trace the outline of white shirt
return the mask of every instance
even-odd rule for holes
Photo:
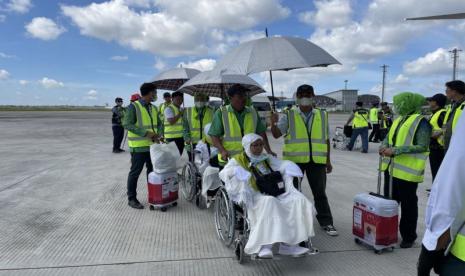
[[[451,229],[451,237],[454,238],[465,220],[465,116],[461,116],[454,131],[449,148],[434,181],[426,209],[425,220],[426,228],[422,243],[430,251],[435,250],[437,243],[439,237],[449,228]]]
[[[171,119],[175,117],[175,114],[173,109],[172,108],[172,107],[167,106],[164,110],[164,117],[167,119]]]

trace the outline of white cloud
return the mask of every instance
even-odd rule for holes
[[[9,78],[10,77],[10,73],[4,69],[0,69],[0,80],[5,80]]]
[[[182,62],[178,64],[178,66],[182,65],[182,67],[189,68],[197,69],[201,71],[208,71],[213,69],[216,64],[216,60],[212,59],[202,59],[198,60],[186,63]]]
[[[154,69],[155,68],[159,71],[164,70],[166,68],[166,64],[163,60],[159,59],[157,59],[154,65]]]
[[[53,20],[43,17],[36,17],[28,24],[25,27],[28,33],[33,37],[44,40],[53,40],[59,37],[62,33],[66,31],[63,27],[57,25]]]
[[[62,82],[56,81],[56,80],[45,77],[44,78],[43,77],[39,82],[44,88],[49,89],[59,88],[64,87],[64,83]]]
[[[394,83],[399,84],[405,84],[409,83],[409,81],[410,79],[404,75],[402,74],[400,74],[395,78]]]
[[[8,10],[23,14],[28,12],[32,7],[33,6],[31,2],[31,0],[10,0],[6,5],[6,6]]]
[[[452,72],[451,59],[450,55],[449,50],[443,48],[439,48],[434,51],[429,53],[424,56],[412,61],[405,63],[403,67],[405,73],[411,75],[425,76],[429,75],[438,74],[443,74],[448,72]]]
[[[110,60],[115,61],[126,61],[128,60],[128,56],[112,56],[110,59]]]
[[[20,85],[24,85],[22,86],[29,84],[29,81],[25,80],[19,80]]]
[[[299,14],[299,20],[304,23],[308,24],[312,24],[320,28],[332,28],[346,25],[351,22],[351,18],[350,18],[352,11],[349,0],[323,0],[321,1],[315,1],[316,12],[309,11],[305,12]]]
[[[5,58],[6,59],[13,58],[16,56],[12,55],[9,55],[2,52],[0,52],[0,58]]]
[[[100,3],[93,3],[87,6],[61,6],[62,12],[72,20],[79,28],[82,35],[90,36],[107,41],[113,41],[136,50],[148,51],[157,55],[168,57],[187,55],[207,54],[209,49],[214,53],[221,53],[228,45],[228,41],[217,41],[218,37],[211,33],[216,29],[222,29],[238,31],[255,26],[261,23],[280,19],[289,15],[289,9],[282,6],[278,0],[239,0],[235,1],[227,0],[200,0],[196,1],[186,0],[171,1],[166,0],[148,1],[133,1],[113,0]],[[155,7],[157,11],[132,9],[133,6],[144,7]]]
[[[88,91],[85,97],[83,98],[86,100],[96,100],[98,99],[97,94],[98,96],[98,92],[97,91],[92,89],[93,90]]]

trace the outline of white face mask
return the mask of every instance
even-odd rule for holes
[[[205,102],[195,102],[194,105],[195,103],[195,107],[200,108],[202,108],[206,106],[208,104]]]
[[[305,106],[309,106],[313,105],[314,102],[312,98],[309,98],[306,97],[297,99],[298,101],[297,100],[298,105]]]

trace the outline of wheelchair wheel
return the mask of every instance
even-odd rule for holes
[[[182,174],[180,184],[183,197],[188,201],[192,201],[194,198],[197,192],[197,170],[195,166],[191,163],[189,162],[183,167]]]
[[[240,263],[238,264],[243,264],[245,260],[245,258],[244,245],[242,241],[240,241],[236,243],[235,252],[236,260]]]
[[[230,200],[225,189],[222,186],[217,192],[215,203],[215,208],[214,212],[215,220],[215,224],[218,236],[223,242],[227,247],[230,247],[234,240],[235,232],[235,215],[233,203]]]

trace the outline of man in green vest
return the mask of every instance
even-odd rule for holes
[[[368,137],[369,121],[368,123],[369,111],[363,107],[363,102],[358,101],[360,102],[356,102],[356,107],[351,115],[348,119],[345,125],[349,125],[352,121],[352,129],[353,129],[351,138],[349,143],[346,148],[350,151],[352,151],[353,147],[358,136],[361,136],[362,142],[362,153],[368,153]]]
[[[184,111],[181,107],[183,100],[183,94],[180,92],[175,92],[171,94],[172,103],[165,108],[164,113],[164,137],[167,142],[175,142],[180,154],[182,154],[184,147],[183,128],[183,115]]]
[[[131,168],[128,176],[127,187],[128,205],[139,210],[144,208],[137,198],[137,184],[139,176],[142,171],[145,163],[147,170],[147,176],[153,169],[150,154],[150,146],[154,143],[158,143],[162,133],[162,124],[159,117],[157,108],[150,103],[156,100],[156,87],[151,83],[145,83],[140,87],[141,97],[139,100],[135,101],[128,106],[123,121],[123,126],[128,132],[128,143],[131,156]]]
[[[389,186],[390,172],[392,169],[392,193],[393,199],[399,202],[401,208],[400,231],[402,239],[400,246],[402,248],[408,248],[412,247],[417,237],[416,231],[418,216],[418,201],[417,192],[418,184],[423,182],[426,160],[428,157],[428,151],[431,134],[431,126],[421,113],[421,107],[425,104],[425,99],[422,95],[408,92],[404,92],[394,96],[394,107],[399,116],[393,123],[387,136],[379,149],[379,153],[383,158],[382,166],[381,170],[385,172],[385,180],[384,193],[386,197],[390,195]]]
[[[291,108],[280,119],[277,113],[273,113],[271,121],[272,123],[271,130],[274,137],[278,138],[284,135],[284,140],[283,159],[293,161],[299,166],[303,173],[307,173],[307,178],[312,191],[317,212],[316,217],[320,225],[326,232],[329,236],[338,236],[337,229],[333,226],[333,219],[325,190],[326,190],[326,183],[327,173],[331,173],[332,169],[330,158],[330,150],[328,116],[325,111],[313,107],[315,94],[312,86],[304,84],[298,87],[296,94],[296,107]],[[294,185],[299,185],[296,180]]]
[[[430,152],[429,159],[432,175],[433,183],[435,178],[443,159],[445,154],[444,147],[444,141],[443,137],[442,128],[444,121],[446,113],[445,106],[447,102],[447,97],[443,94],[437,94],[432,97],[427,98],[430,108],[433,113],[429,121],[432,128],[432,134],[429,147]]]
[[[171,104],[172,102],[171,94],[169,92],[165,92],[163,95],[164,101],[161,105],[160,103],[159,110],[160,117],[163,121],[164,119],[164,112],[165,108]]]
[[[227,92],[230,103],[229,105],[220,107],[214,114],[212,123],[208,133],[212,139],[213,146],[217,148],[219,152],[218,159],[220,166],[224,166],[228,159],[241,152],[242,152],[242,139],[245,134],[255,133],[263,137],[265,145],[265,150],[270,154],[275,155],[270,148],[266,133],[266,127],[259,118],[255,110],[246,106],[247,94],[250,90],[244,86],[239,84],[235,84],[229,88]]]
[[[183,122],[184,126],[184,138],[185,142],[189,149],[189,152],[194,149],[199,141],[204,141],[209,147],[211,144],[211,139],[206,136],[204,132],[205,126],[211,123],[213,119],[214,110],[208,106],[209,97],[207,95],[200,93],[194,95],[194,107],[187,108],[184,114],[184,118]],[[190,144],[192,144],[192,149],[190,148]]]
[[[446,95],[452,103],[446,114],[445,120],[445,124],[443,125],[444,137],[444,145],[445,151],[447,151],[451,138],[454,132],[455,127],[465,107],[465,83],[459,80],[455,80],[446,83]]]
[[[369,138],[369,142],[379,143],[380,141],[380,126],[378,114],[379,110],[379,104],[380,103],[376,102],[372,104],[372,107],[369,112],[369,118],[372,126],[372,130],[370,135]]]
[[[430,275],[431,268],[434,268],[435,272],[441,275],[446,276],[465,275],[465,172],[463,164],[465,163],[465,118],[462,116],[457,123],[455,133],[452,137],[449,149],[446,154],[432,187],[432,190],[426,205],[425,218],[425,232],[423,238],[421,251],[418,263],[418,275],[423,276]]]

